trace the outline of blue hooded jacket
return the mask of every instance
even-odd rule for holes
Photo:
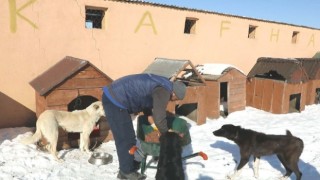
[[[155,88],[160,86],[166,89],[171,94],[173,90],[173,83],[168,79],[164,77],[152,74],[137,74],[133,75],[129,75],[116,80],[110,85],[108,87],[104,87],[103,91],[112,102],[119,107],[127,109],[129,113],[135,113],[140,112],[147,108],[152,109],[153,105],[152,93]],[[111,95],[111,97],[107,95]]]

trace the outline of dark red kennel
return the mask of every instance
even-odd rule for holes
[[[101,100],[102,92],[102,87],[111,83],[113,80],[88,61],[68,56],[67,56],[37,77],[30,82],[30,85],[35,89],[36,103],[36,113],[37,117],[44,111],[48,109],[71,111],[84,109],[92,103],[98,100]],[[59,148],[69,147],[72,140],[77,140],[79,137],[79,133],[75,134],[64,132],[61,128],[59,135],[58,149]],[[103,141],[109,132],[109,127],[106,123],[106,121],[99,121],[101,122],[97,129],[92,132],[91,137]]]

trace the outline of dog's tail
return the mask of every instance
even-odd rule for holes
[[[291,132],[288,130],[286,130],[286,135],[289,136],[293,136]]]
[[[300,154],[301,154],[304,147],[304,145],[303,140],[297,137],[295,137],[297,144],[298,144],[301,151]],[[286,134],[287,136],[294,137],[289,130],[286,130]]]
[[[29,144],[33,144],[37,142],[41,139],[42,135],[41,130],[37,128],[36,132],[31,136],[29,137],[27,137],[21,140],[20,142],[26,145]]]

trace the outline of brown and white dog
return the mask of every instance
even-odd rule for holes
[[[230,176],[228,176],[229,179],[233,179],[240,174],[241,169],[247,164],[251,155],[255,156],[254,157],[254,174],[257,179],[258,175],[258,171],[259,161],[261,156],[276,154],[278,158],[286,170],[286,174],[281,178],[284,179],[288,178],[294,171],[297,180],[300,180],[302,175],[298,167],[298,163],[299,159],[304,147],[303,141],[299,138],[293,136],[289,130],[286,131],[286,135],[269,135],[251,130],[245,129],[238,126],[228,124],[221,127],[221,128],[213,132],[214,136],[224,137],[235,142],[239,146],[241,159],[239,164],[235,172]]]
[[[36,123],[36,132],[31,136],[20,141],[24,144],[30,144],[38,142],[43,136],[48,142],[46,148],[55,158],[55,159],[59,160],[56,149],[58,140],[58,128],[61,127],[68,132],[80,132],[80,143],[79,147],[81,151],[90,152],[89,147],[89,137],[92,131],[96,124],[102,116],[106,116],[101,101],[96,101],[89,106],[83,110],[77,110],[70,112],[67,111],[49,110],[44,111],[39,117]]]
[[[181,153],[182,153],[182,139],[177,133],[173,132],[166,132],[160,136],[160,150],[159,159],[157,167],[156,180],[184,180],[184,169],[183,169]]]

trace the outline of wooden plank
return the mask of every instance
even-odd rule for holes
[[[255,83],[255,79],[250,79],[252,80],[248,80],[246,83],[246,105],[249,106],[253,106],[253,101],[254,91]]]
[[[263,93],[262,106],[261,108],[262,110],[270,112],[271,111],[271,107],[273,95],[273,86],[274,82],[272,81],[264,81],[263,84]]]
[[[85,69],[85,70],[96,71],[98,71],[96,69],[91,66],[87,66]]]
[[[102,88],[92,88],[90,89],[79,89],[79,95],[82,96],[87,95],[92,96],[98,99],[99,100],[103,99],[102,98],[102,92],[103,94]]]
[[[229,71],[230,75],[231,74],[236,78],[237,77],[241,78],[246,79],[247,76],[237,69],[235,68]]]
[[[217,111],[219,116],[219,98],[218,94],[219,92],[219,88],[218,83],[214,83],[216,84],[207,84],[205,91],[206,99],[206,113],[208,117],[212,118],[217,116]]]
[[[187,86],[185,98],[183,100],[179,101],[179,104],[185,104],[196,103],[198,102],[198,98],[199,94],[201,88],[205,88],[205,86],[197,86],[193,87]]]
[[[209,116],[207,116],[207,118],[212,120],[217,119],[220,117],[220,111],[213,111],[213,113]]]
[[[246,106],[246,102],[244,98],[246,97],[240,97],[244,99],[240,99],[236,101],[235,100],[231,101],[228,101],[229,106],[230,105],[235,104],[244,104],[242,105]],[[239,97],[234,97],[237,98]]]
[[[306,104],[308,105],[312,104],[312,99],[314,99],[315,94],[313,92],[313,88],[314,84],[313,80],[309,80],[307,83],[307,92],[308,96],[306,96]]]
[[[229,88],[232,89],[245,88],[246,86],[246,82],[240,83],[235,83],[233,82],[229,84]]]
[[[307,93],[307,88],[308,90],[307,85],[309,84],[305,83],[300,85],[302,86],[301,89],[302,87],[301,92],[301,98],[300,111],[303,111],[305,109],[306,103],[306,97],[310,95]],[[315,95],[315,93],[313,94]],[[313,97],[315,98],[315,96]]]
[[[262,104],[263,90],[263,80],[259,79],[254,80],[256,81],[254,89],[255,89],[255,94],[253,94],[253,107],[260,109],[261,109]]]
[[[225,73],[227,74],[224,74],[220,77],[218,79],[219,82],[227,82],[231,81],[233,77],[230,73]]]
[[[87,88],[91,88],[102,87],[106,85],[110,84],[109,80],[108,80],[105,78],[86,79],[73,78],[68,80],[63,84],[60,86],[56,88],[59,89],[70,89]]]
[[[232,78],[232,82],[233,82],[237,84],[242,84],[246,82],[246,78],[242,77],[234,77]]]
[[[232,112],[244,110],[246,106],[246,103],[244,102],[240,102],[238,103],[233,103],[229,105],[228,109],[228,113],[232,113]]]
[[[285,95],[284,92],[285,94],[284,88],[285,90],[285,84],[284,82],[274,81],[273,98],[271,110],[272,113],[281,114],[283,113],[283,104],[282,106],[284,99]]]
[[[47,96],[47,104],[48,106],[61,105],[66,105],[68,104],[74,99],[78,96],[78,91],[73,89],[74,90],[56,90],[51,93]]]
[[[64,105],[56,105],[48,106],[47,109],[58,110],[64,111],[68,111],[68,106],[63,104]]]
[[[233,69],[228,72],[222,75],[219,79],[220,82],[225,82],[236,81],[234,82],[240,81],[244,81],[241,83],[245,83],[246,77],[245,75],[240,72],[236,69]]]
[[[315,104],[316,94],[316,89],[320,87],[320,80],[309,80],[311,81],[307,82],[306,97],[306,105],[308,105]]]
[[[245,102],[246,100],[246,96],[245,98],[246,94],[242,93],[244,94],[240,94],[234,95],[229,97],[228,102]]]
[[[36,115],[38,118],[40,114],[45,110],[47,106],[47,102],[45,97],[40,95],[37,91],[35,91],[36,107]]]
[[[206,95],[205,90],[207,89],[203,88],[199,88],[198,91],[199,95],[198,93],[198,97],[197,114],[197,124],[200,125],[205,123],[206,121],[207,114],[206,107],[207,109],[206,104]]]
[[[167,112],[174,114],[175,114],[175,110],[176,102],[174,101],[170,101],[167,106],[166,111],[167,109]]]
[[[243,88],[233,89],[229,89],[229,96],[237,95],[241,94],[245,94],[246,90],[245,87],[241,87]]]
[[[98,78],[104,78],[104,75],[99,72],[95,70],[83,70],[85,71],[81,71],[75,76],[72,78],[78,78],[83,79],[83,78],[87,79]]]

